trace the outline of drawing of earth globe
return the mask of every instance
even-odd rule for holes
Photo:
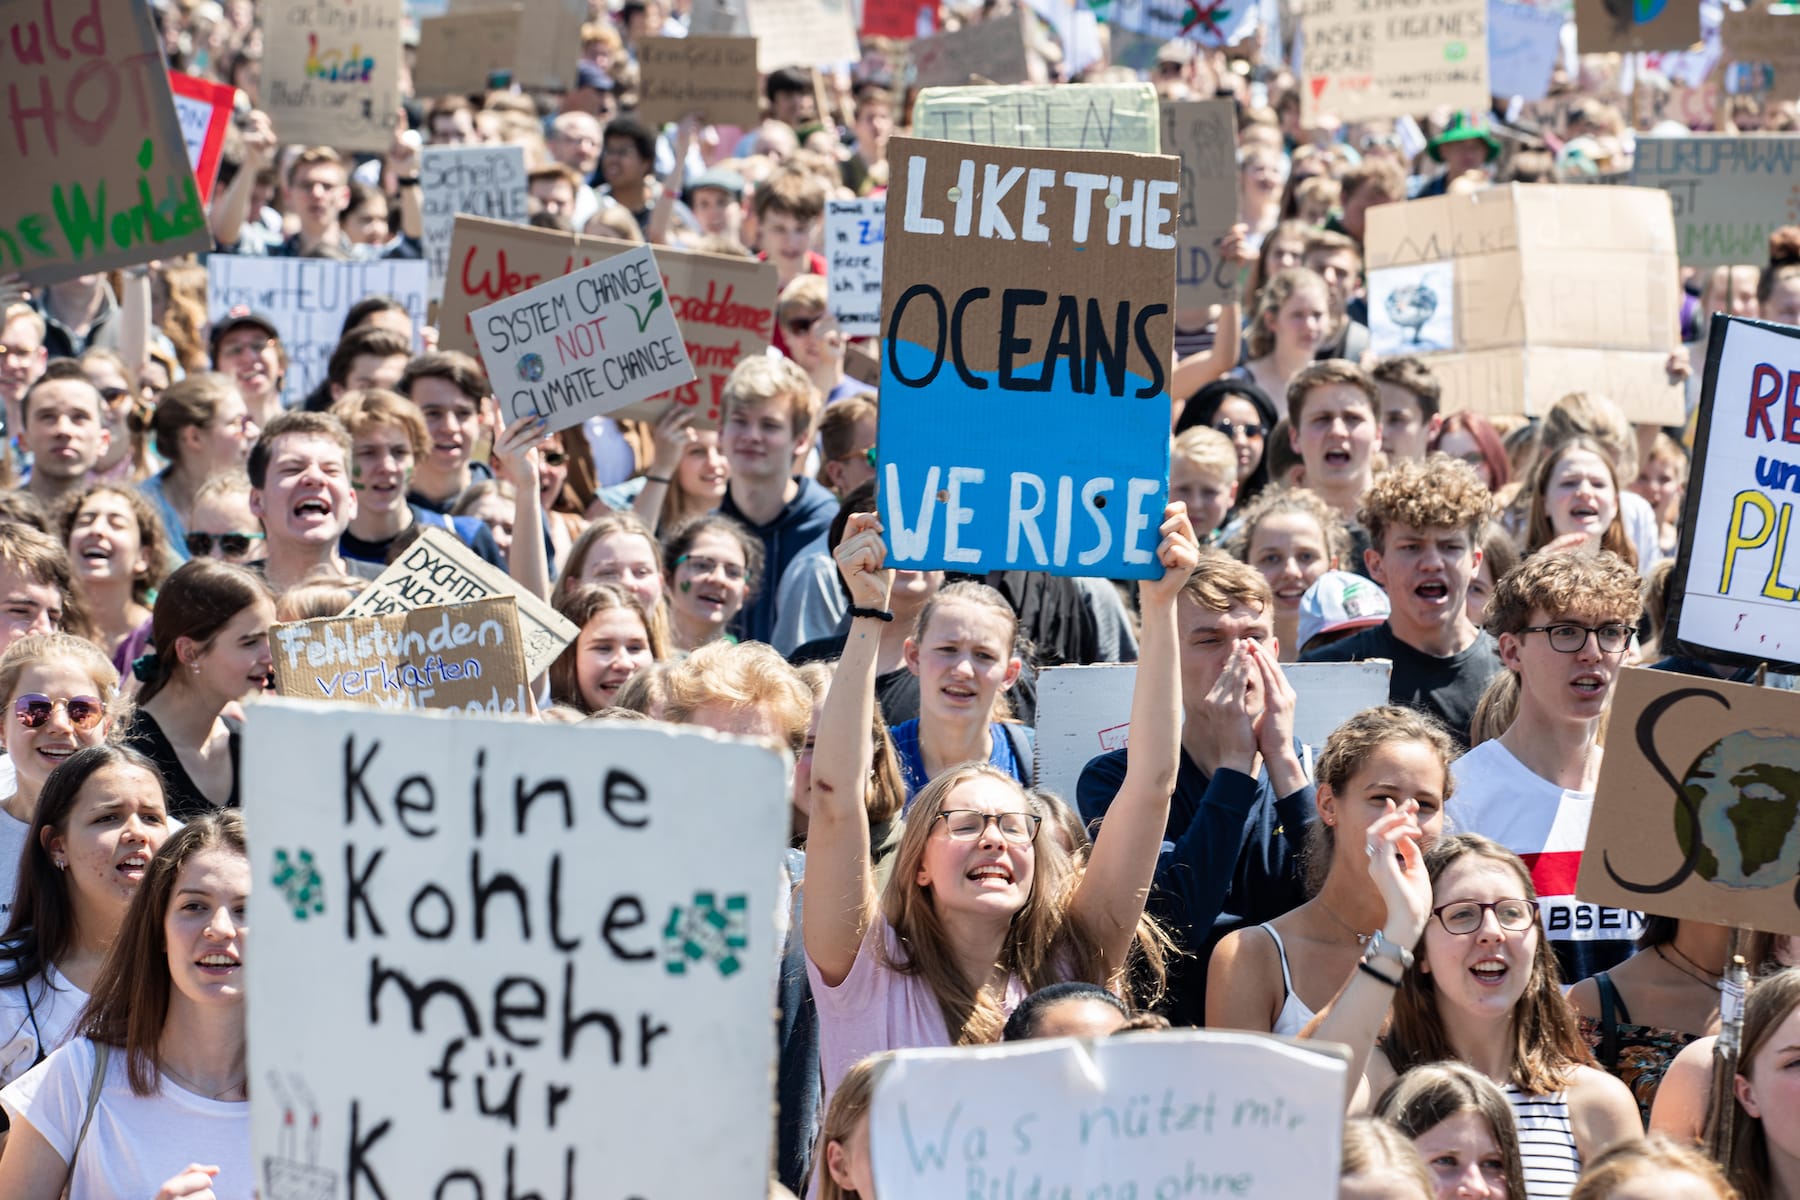
[[[1800,738],[1771,728],[1733,732],[1704,749],[1686,773],[1681,786],[1696,808],[1700,850],[1694,870],[1704,879],[1730,888],[1761,888],[1792,885],[1800,872]],[[1678,807],[1675,828],[1684,855],[1691,848],[1695,823]]]
[[[536,353],[527,353],[519,358],[517,362],[517,371],[520,379],[526,382],[538,382],[543,378],[545,369],[543,357]]]

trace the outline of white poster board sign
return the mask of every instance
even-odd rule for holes
[[[869,1133],[874,1182],[882,1200],[943,1200],[947,1197],[1128,1197],[1225,1196],[1272,1200],[1316,1199],[1337,1195],[1346,1067],[1340,1048],[1243,1033],[1187,1031],[1124,1035],[1090,1042],[1059,1038],[992,1046],[900,1052],[876,1079]]]
[[[455,216],[462,214],[523,224],[527,219],[527,178],[523,147],[518,145],[493,146],[427,146],[422,149],[420,171],[423,213],[422,248],[430,270],[429,294],[432,301],[442,301]]]
[[[516,599],[518,621],[529,679],[543,674],[580,631],[577,627],[545,602],[474,553],[449,530],[428,528],[342,611],[344,616],[384,616],[419,608],[472,602],[507,595]]]
[[[878,337],[882,307],[881,281],[885,230],[885,198],[874,197],[854,200],[831,200],[827,202],[825,238],[828,255],[828,293],[830,310],[846,337]]]
[[[614,256],[472,312],[469,322],[506,423],[534,411],[547,418],[547,433],[554,433],[678,387],[696,378],[653,253],[646,245]]]
[[[1040,786],[1072,800],[1082,769],[1096,756],[1127,747],[1135,663],[1051,667],[1040,672],[1037,680],[1036,777]],[[1288,663],[1281,668],[1299,698],[1295,716],[1296,735],[1302,743],[1321,749],[1332,730],[1356,713],[1388,703],[1391,665],[1386,659],[1354,663]]]
[[[421,260],[344,261],[309,258],[257,257],[215,253],[208,256],[208,317],[214,323],[234,307],[243,306],[268,315],[278,327],[289,362],[283,393],[284,405],[295,406],[326,377],[330,357],[341,337],[343,320],[350,308],[370,294],[392,295],[404,305],[414,325],[414,352],[424,348],[419,335],[427,320],[428,266]]]
[[[1779,671],[1800,671],[1800,537],[1790,533],[1800,493],[1800,330],[1786,326],[1715,315],[1711,325],[1702,396],[1696,419],[1695,453],[1685,499],[1670,622],[1683,652],[1713,660],[1753,666],[1762,662]]]
[[[389,713],[275,700],[253,706],[244,735],[245,809],[256,880],[249,908],[262,951],[248,961],[253,1146],[264,1197],[431,1196],[752,1196],[767,1192],[769,1121],[776,1041],[771,1011],[779,960],[780,870],[789,802],[784,760],[764,746],[656,725],[548,726],[521,721]]]

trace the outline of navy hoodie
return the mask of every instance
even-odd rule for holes
[[[832,493],[809,476],[795,476],[800,488],[794,497],[772,521],[765,525],[752,524],[737,507],[729,490],[718,511],[744,524],[763,543],[764,567],[760,588],[739,614],[733,632],[742,640],[769,642],[775,629],[777,588],[784,571],[801,550],[825,534],[840,505]]]

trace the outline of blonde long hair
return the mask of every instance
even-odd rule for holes
[[[964,763],[935,778],[915,797],[880,906],[903,952],[888,959],[891,970],[921,978],[938,1001],[954,1046],[999,1041],[1007,1015],[979,980],[969,980],[959,967],[930,890],[915,882],[938,817],[959,786],[979,778],[995,780],[1017,793],[1022,812],[1036,809],[1016,779],[987,763]],[[1013,917],[997,963],[1020,980],[1027,994],[1056,981],[1083,980],[1118,990],[1130,981],[1128,1001],[1148,1006],[1161,996],[1166,940],[1138,937],[1129,961],[1115,979],[1095,938],[1069,915],[1069,906],[1082,871],[1041,825],[1031,841],[1034,863],[1032,884],[1024,905]]]

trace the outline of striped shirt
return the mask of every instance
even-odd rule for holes
[[[1516,1085],[1508,1084],[1502,1089],[1514,1112],[1528,1200],[1561,1200],[1571,1195],[1580,1175],[1581,1164],[1572,1129],[1565,1091],[1542,1096],[1525,1094]]]

